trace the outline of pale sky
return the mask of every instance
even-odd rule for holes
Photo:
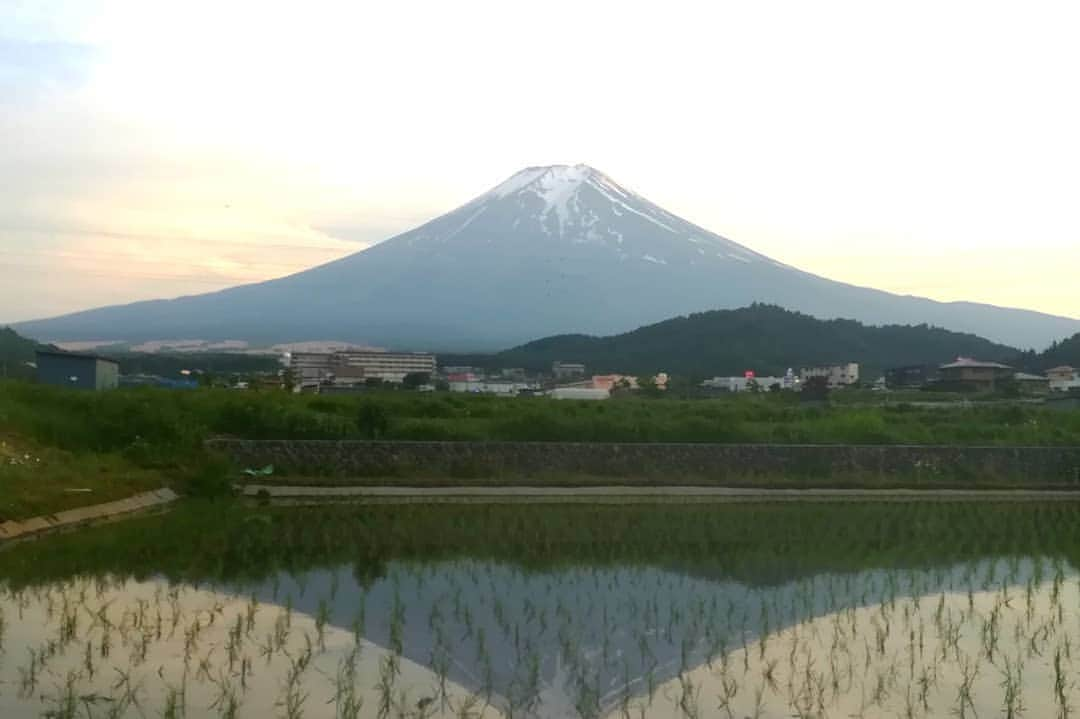
[[[626,2],[548,0],[543,3],[396,0],[331,3],[0,0],[0,322],[35,318],[107,304],[202,292],[291,273],[363,248],[456,207],[528,165],[586,162],[676,214],[774,258],[833,279],[945,300],[966,299],[1080,317],[1080,4],[1069,2]]]

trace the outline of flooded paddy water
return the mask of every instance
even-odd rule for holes
[[[43,540],[0,552],[0,717],[577,717],[779,717],[1068,716],[1080,710],[1080,505],[920,504],[880,505],[455,506],[247,508],[227,504],[182,506],[172,513]]]

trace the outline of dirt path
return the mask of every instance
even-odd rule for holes
[[[0,546],[40,534],[71,529],[89,524],[160,508],[180,498],[173,490],[165,488],[158,490],[139,494],[120,500],[68,510],[49,515],[44,515],[23,520],[0,522]]]
[[[428,487],[292,486],[249,484],[242,487],[242,494],[249,498],[261,497],[276,500],[316,502],[342,500],[381,502],[458,502],[503,503],[516,502],[549,503],[584,501],[608,503],[627,502],[688,502],[697,501],[720,502],[801,502],[870,501],[900,502],[919,501],[985,501],[1002,502],[1033,501],[1080,501],[1080,490],[971,490],[853,489],[763,489],[683,486],[507,487]]]

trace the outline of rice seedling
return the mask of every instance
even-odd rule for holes
[[[4,652],[24,651],[22,666],[0,665],[0,681],[28,689],[18,695],[31,716],[65,707],[67,677],[78,707],[103,715],[136,711],[172,717],[204,711],[220,715],[358,716],[361,710],[388,717],[509,715],[522,716],[699,716],[988,715],[1068,716],[1077,699],[1070,654],[1080,635],[1080,586],[1072,557],[1071,513],[1060,508],[923,508],[918,531],[905,536],[912,517],[906,508],[880,509],[855,506],[842,508],[696,508],[609,509],[564,507],[558,511],[472,508],[375,508],[326,510],[318,532],[303,529],[278,509],[256,511],[276,523],[274,551],[290,548],[285,568],[216,578],[202,569],[203,552],[173,579],[71,573],[21,585],[7,578],[0,592],[3,621]],[[1004,555],[961,540],[989,520],[1007,541]],[[765,530],[781,523],[794,537],[814,538],[797,550],[775,551]],[[493,533],[525,532],[531,542],[483,543]],[[349,549],[338,570],[324,574],[338,544]],[[307,541],[314,542],[310,571],[296,558]],[[597,544],[596,525],[627,542]],[[421,541],[434,524],[440,527],[440,547]],[[87,542],[67,548],[83,561]],[[382,558],[374,570],[355,556]],[[547,549],[557,535],[565,556]],[[541,559],[519,554],[530,547]],[[653,527],[654,514],[669,521]],[[455,534],[459,521],[470,531]]]

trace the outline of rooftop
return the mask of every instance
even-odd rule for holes
[[[977,360],[970,358],[960,357],[955,361],[948,364],[941,365],[938,369],[979,368],[1013,370],[1011,366],[995,362],[986,362]]]
[[[56,350],[39,350],[34,353],[39,357],[44,356],[52,356],[70,358],[93,360],[107,362],[114,364],[119,364],[116,360],[92,354],[68,352]]]

